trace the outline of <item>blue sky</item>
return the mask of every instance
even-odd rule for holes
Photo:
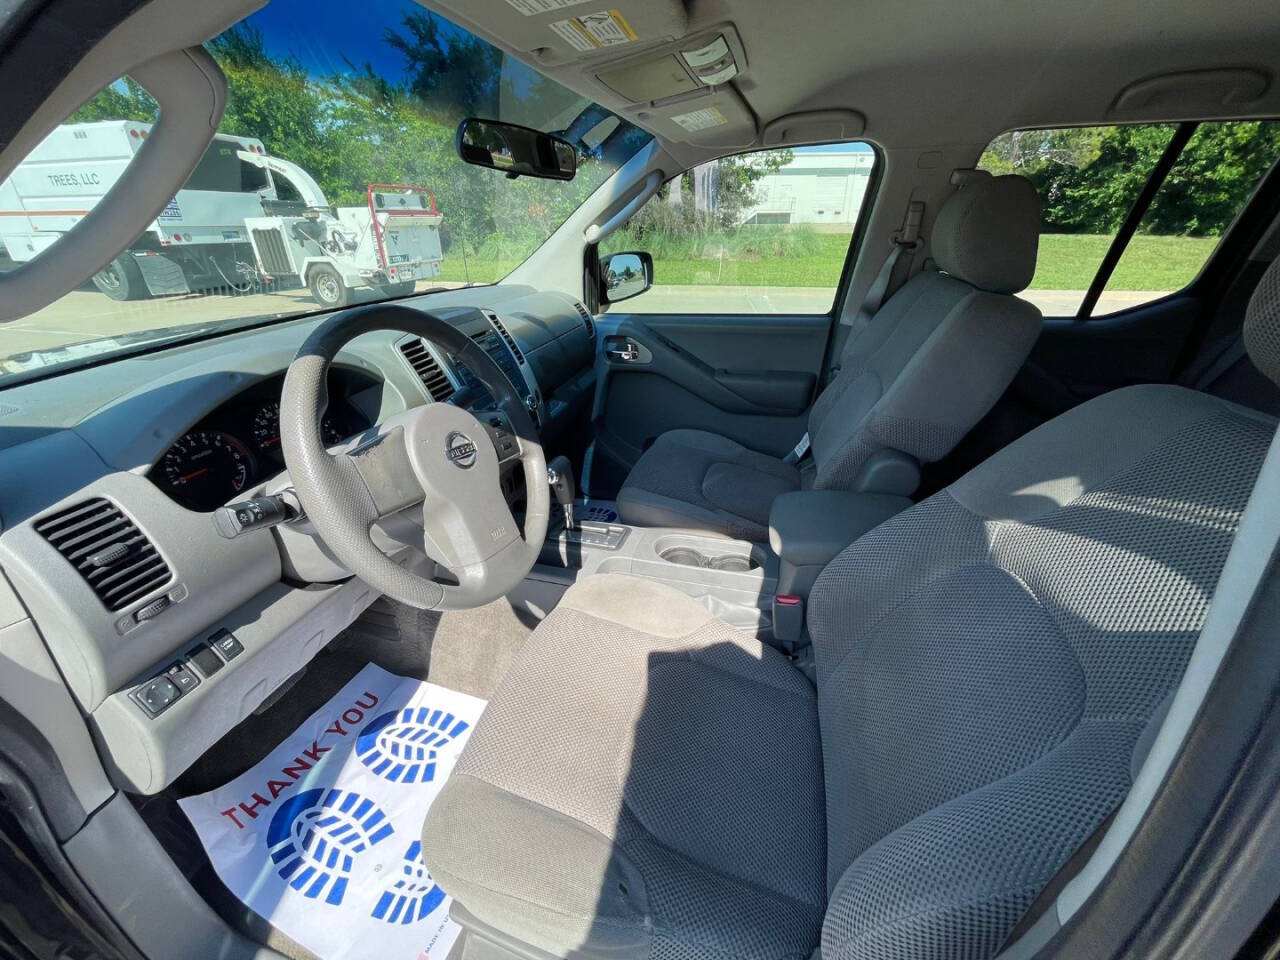
[[[416,4],[402,0],[363,0],[359,5],[347,0],[272,0],[265,7],[248,18],[248,22],[262,31],[270,51],[276,55],[293,54],[312,75],[325,75],[346,70],[343,57],[360,67],[368,60],[379,74],[391,80],[400,80],[404,75],[404,59],[383,40],[386,28],[400,28],[403,13],[425,9]]]

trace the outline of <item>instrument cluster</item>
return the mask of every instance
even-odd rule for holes
[[[194,511],[209,512],[230,501],[264,479],[273,476],[286,468],[280,441],[280,398],[283,386],[283,373],[257,384],[218,407],[175,441],[150,470],[148,477],[178,503]],[[323,441],[330,446],[370,427],[377,413],[377,399],[369,394],[380,394],[380,384],[364,373],[336,367],[330,371],[329,405],[321,424]]]

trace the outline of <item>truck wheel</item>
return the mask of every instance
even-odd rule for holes
[[[139,267],[130,254],[123,254],[114,259],[105,267],[93,276],[92,281],[96,288],[111,299],[117,301],[125,301],[142,299],[148,297],[149,293]]]
[[[332,308],[346,306],[351,300],[351,289],[344,283],[340,274],[333,268],[325,264],[314,266],[308,275],[308,285],[313,299],[323,307]]]
[[[416,286],[416,282],[411,280],[386,284],[378,287],[379,292],[384,296],[389,297],[400,297],[412,294],[415,290]]]

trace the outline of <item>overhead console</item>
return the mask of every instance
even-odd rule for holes
[[[684,37],[687,29],[687,14],[682,0],[439,0],[438,6],[449,11],[449,18],[498,41],[500,45],[523,52],[543,66],[553,66],[587,59],[604,52],[628,51]]]
[[[689,17],[681,0],[437,0],[430,5],[440,7],[449,18],[523,56],[546,74],[669,140],[713,147],[742,147],[754,144],[758,132],[755,117],[732,82],[748,71],[747,54],[736,28],[727,22],[689,32]]]

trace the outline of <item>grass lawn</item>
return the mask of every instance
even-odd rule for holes
[[[805,287],[835,287],[842,271],[849,241],[847,234],[825,233],[817,235],[811,251],[803,255],[735,259],[710,256],[655,260],[655,278],[659,285],[727,285]],[[1140,235],[1132,239],[1107,287],[1112,290],[1174,291],[1186,285],[1195,276],[1216,245],[1217,238],[1163,237]],[[1037,269],[1031,289],[1086,290],[1111,242],[1109,235],[1042,235]],[[494,282],[518,266],[518,261],[487,261],[470,257],[465,271],[460,257],[446,256],[438,279],[449,281]]]
[[[1217,238],[1204,238],[1137,235],[1129,243],[1108,284],[1109,290],[1175,291],[1191,282],[1217,245]],[[1037,268],[1031,287],[1037,289],[1083,290],[1088,288],[1111,242],[1112,237],[1097,235],[1059,235],[1042,235]]]

